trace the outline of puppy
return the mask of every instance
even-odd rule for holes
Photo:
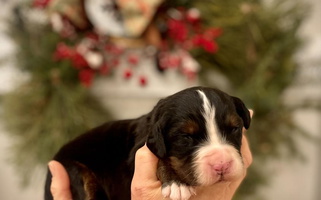
[[[179,92],[159,101],[151,112],[137,119],[125,120],[109,122],[78,137],[61,148],[53,158],[64,165],[70,177],[71,189],[74,200],[92,199],[99,200],[130,200],[130,186],[134,170],[134,162],[135,152],[146,143],[148,147],[159,159],[157,176],[162,183],[162,195],[177,200],[187,200],[194,194],[194,186],[208,186],[223,181],[232,180],[241,175],[243,168],[243,163],[240,151],[242,136],[242,127],[249,128],[251,119],[249,111],[240,99],[228,95],[220,90],[203,87],[194,87]],[[53,199],[50,193],[51,175],[48,172],[45,189],[45,200]]]

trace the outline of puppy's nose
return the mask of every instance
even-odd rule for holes
[[[216,171],[218,175],[219,174],[225,174],[229,173],[232,163],[232,161],[228,161],[230,162],[223,162],[217,163],[212,166],[212,169]]]

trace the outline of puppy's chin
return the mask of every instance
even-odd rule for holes
[[[226,181],[232,181],[237,179],[242,175],[244,166],[243,165],[242,158],[239,153],[235,148],[228,144],[220,145],[215,146],[207,145],[199,148],[195,155],[193,163],[198,186],[209,186],[219,182]]]

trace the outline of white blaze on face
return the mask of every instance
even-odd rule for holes
[[[209,101],[204,92],[198,90],[198,92],[200,95],[203,101],[203,108],[204,110],[202,114],[203,114],[205,120],[207,133],[209,138],[208,139],[214,143],[219,144],[221,140],[221,138],[218,132],[217,124],[215,122],[215,107],[211,105],[210,101]]]
[[[215,107],[211,103],[204,92],[200,90],[196,91],[198,92],[203,102],[203,109],[202,114],[204,117],[207,137],[206,141],[202,143],[195,155],[194,164],[195,171],[197,180],[200,185],[211,185],[219,181],[226,180],[231,180],[241,175],[243,167],[242,160],[237,150],[224,139],[221,134],[216,122],[215,117],[216,111]]]

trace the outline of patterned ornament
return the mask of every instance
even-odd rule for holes
[[[55,14],[59,15],[61,19],[63,19],[67,20],[78,29],[83,30],[88,28],[90,24],[87,18],[83,5],[82,0],[50,0],[47,6],[47,8],[49,12],[50,17],[51,17]]]
[[[125,36],[127,35],[118,7],[115,1],[113,0],[89,0],[85,1],[85,8],[87,15],[90,21],[93,25],[98,34],[104,35],[117,36],[122,37],[120,36]]]
[[[159,6],[164,0],[118,0],[115,2],[117,2],[123,21],[123,22],[127,36],[132,37],[136,37],[141,36],[141,34],[145,31],[147,27],[151,22],[157,9]]]
[[[145,31],[147,27],[150,23],[158,7],[163,0],[86,0],[85,3],[85,9],[88,17],[90,21],[93,25],[99,34],[112,36],[117,37],[136,37],[140,36]]]

